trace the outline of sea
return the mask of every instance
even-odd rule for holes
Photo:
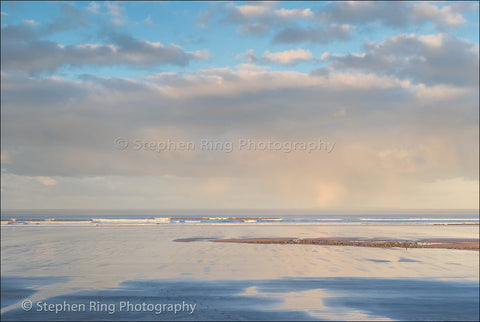
[[[211,242],[215,238],[306,238],[339,237],[374,239],[417,240],[439,238],[479,238],[479,211],[453,210],[388,212],[380,210],[367,212],[300,210],[1,210],[1,321],[155,320],[208,321],[350,320],[479,320],[479,251],[474,250],[411,248],[382,248],[293,244],[250,244]],[[176,242],[191,237],[193,242]]]

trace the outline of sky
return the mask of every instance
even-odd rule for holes
[[[97,2],[1,1],[1,209],[358,209],[479,209],[479,13],[478,2],[297,2]]]

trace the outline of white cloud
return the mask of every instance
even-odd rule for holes
[[[285,65],[291,65],[311,60],[315,58],[309,50],[299,49],[292,49],[281,52],[273,52],[266,51],[263,56],[263,59],[267,62],[275,63]]]
[[[446,35],[442,33],[438,33],[440,34],[422,35],[418,35],[418,40],[427,46],[436,48],[440,48],[444,43],[444,39],[446,38]],[[411,35],[412,38],[416,37],[414,36],[416,35]]]
[[[280,17],[285,18],[307,18],[313,16],[313,12],[309,8],[303,9],[298,8],[294,9],[288,9],[280,8],[282,9],[275,10],[275,14]]]
[[[239,14],[248,19],[257,18],[264,15],[270,11],[271,7],[271,6],[268,2],[266,3],[252,4],[248,4],[244,5],[234,6],[234,8]]]
[[[273,29],[287,26],[294,23],[299,20],[310,20],[314,15],[310,8],[299,8],[289,9],[281,8],[277,9],[277,3],[273,2],[259,2],[255,3],[250,3],[243,5],[237,5],[230,3],[225,6],[224,9],[226,16],[223,20],[223,22],[236,25],[236,32],[255,35],[267,33]],[[205,17],[211,17],[212,14],[202,13],[201,17],[204,25]]]
[[[323,60],[325,60],[329,58],[330,57],[330,53],[328,51],[326,52],[325,52],[321,55],[320,59]]]

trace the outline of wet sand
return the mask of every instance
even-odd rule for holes
[[[440,239],[405,240],[362,239],[354,237],[350,238],[309,238],[303,239],[282,237],[284,238],[252,238],[230,239],[222,239],[203,237],[201,238],[191,238],[177,239],[173,241],[180,242],[206,241],[217,242],[242,243],[267,244],[295,244],[318,245],[345,246],[371,247],[398,248],[429,248],[450,249],[473,250],[479,250],[479,239],[459,239],[461,238],[450,239],[446,238]]]
[[[342,321],[372,321],[377,320],[388,321],[392,320],[409,321],[415,320],[434,321],[458,321],[478,320],[478,282],[444,281],[413,279],[340,277],[324,278],[282,278],[278,279],[248,280],[222,280],[206,281],[202,280],[154,279],[130,280],[121,282],[118,286],[112,288],[75,291],[44,299],[40,302],[62,307],[63,303],[76,303],[85,305],[85,310],[68,310],[56,311],[37,310],[36,299],[32,310],[24,311],[20,306],[2,312],[1,321],[266,321],[309,321],[313,320]],[[2,276],[2,306],[28,299],[40,286],[55,282],[55,278],[27,278]],[[150,304],[153,308],[144,310],[120,309],[121,301],[127,301],[135,305]],[[162,309],[158,311],[158,306],[168,303],[182,305],[182,309],[176,313]],[[183,310],[183,302],[195,306],[195,310]],[[103,308],[96,306],[90,310],[90,302],[104,304]],[[386,296],[378,296],[382,290],[389,290],[383,291]],[[429,301],[418,301],[424,298]],[[334,298],[328,294],[335,294]]]

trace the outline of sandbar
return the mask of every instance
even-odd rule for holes
[[[398,248],[431,248],[450,249],[473,250],[479,250],[479,239],[446,238],[411,240],[377,239],[366,239],[353,237],[323,238],[307,238],[303,239],[287,237],[269,238],[252,238],[224,239],[203,237],[201,238],[190,238],[176,239],[175,242],[184,242],[205,241],[218,242],[241,243],[266,244],[289,244],[312,245],[346,246],[369,247]]]

